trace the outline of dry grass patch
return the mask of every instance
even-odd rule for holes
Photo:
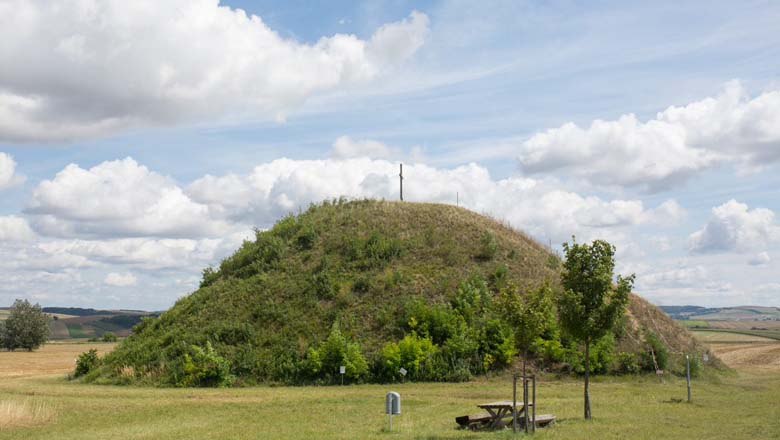
[[[35,376],[43,375],[60,374],[64,375],[73,371],[78,355],[95,347],[101,355],[111,351],[117,344],[97,343],[50,343],[33,352],[21,351],[8,352],[4,351],[0,352],[0,378]]]
[[[53,422],[56,418],[56,413],[50,405],[45,402],[30,400],[20,402],[12,401],[0,401],[0,429],[38,426],[46,423]]]

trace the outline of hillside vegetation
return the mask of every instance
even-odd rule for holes
[[[400,368],[407,370],[406,380],[458,381],[512,364],[517,353],[512,331],[501,318],[500,292],[510,290],[528,291],[543,288],[553,297],[559,289],[560,258],[525,235],[497,221],[455,206],[375,201],[336,201],[314,206],[298,216],[286,216],[270,230],[260,232],[217,267],[204,269],[201,287],[158,318],[144,320],[133,334],[85,375],[88,381],[186,386],[205,386],[275,382],[295,384],[339,382],[339,366],[346,366],[345,382],[401,380]],[[684,329],[643,299],[632,297],[628,316],[592,350],[591,361],[596,372],[635,372],[660,368],[679,368],[678,355],[702,350]],[[576,346],[560,331],[553,315],[544,335],[535,342],[532,352],[539,366],[566,371],[581,371],[583,358]]]

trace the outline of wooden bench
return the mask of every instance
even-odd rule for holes
[[[535,420],[537,428],[538,427],[545,427],[554,424],[556,418],[554,415],[550,414],[544,414],[542,415],[536,415],[536,420]]]
[[[455,418],[457,424],[463,429],[469,429],[476,430],[490,422],[493,418],[490,414],[484,413],[485,414],[472,415],[468,415],[460,416]]]

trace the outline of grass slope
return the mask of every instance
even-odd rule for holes
[[[261,381],[282,377],[298,367],[310,348],[324,341],[335,321],[348,339],[358,341],[369,358],[376,355],[388,341],[397,341],[409,333],[407,306],[415,300],[432,307],[448,307],[460,285],[474,275],[487,281],[494,293],[499,284],[513,283],[525,289],[558,282],[560,262],[556,256],[524,234],[490,218],[450,205],[365,201],[337,202],[317,206],[298,216],[285,217],[270,231],[258,232],[256,241],[247,242],[232,256],[223,261],[217,270],[206,269],[201,289],[180,300],[158,319],[145,322],[108,359],[102,375],[125,380],[138,379],[158,383],[165,369],[177,362],[186,369],[192,353],[185,344],[212,344],[218,354],[228,360],[232,374]],[[633,296],[625,333],[620,337],[620,346],[635,352],[643,351],[643,332],[652,331],[674,351],[697,349],[696,343],[685,330],[644,300]],[[220,363],[213,357],[205,362]]]

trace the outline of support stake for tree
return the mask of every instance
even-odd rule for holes
[[[687,391],[687,402],[690,403],[692,402],[691,389],[691,385],[690,364],[690,358],[688,354],[686,354],[686,369]]]
[[[513,375],[513,405],[512,407],[513,425],[512,427],[515,434],[517,431],[517,412],[516,408],[517,402],[517,380],[518,376],[516,372]]]

